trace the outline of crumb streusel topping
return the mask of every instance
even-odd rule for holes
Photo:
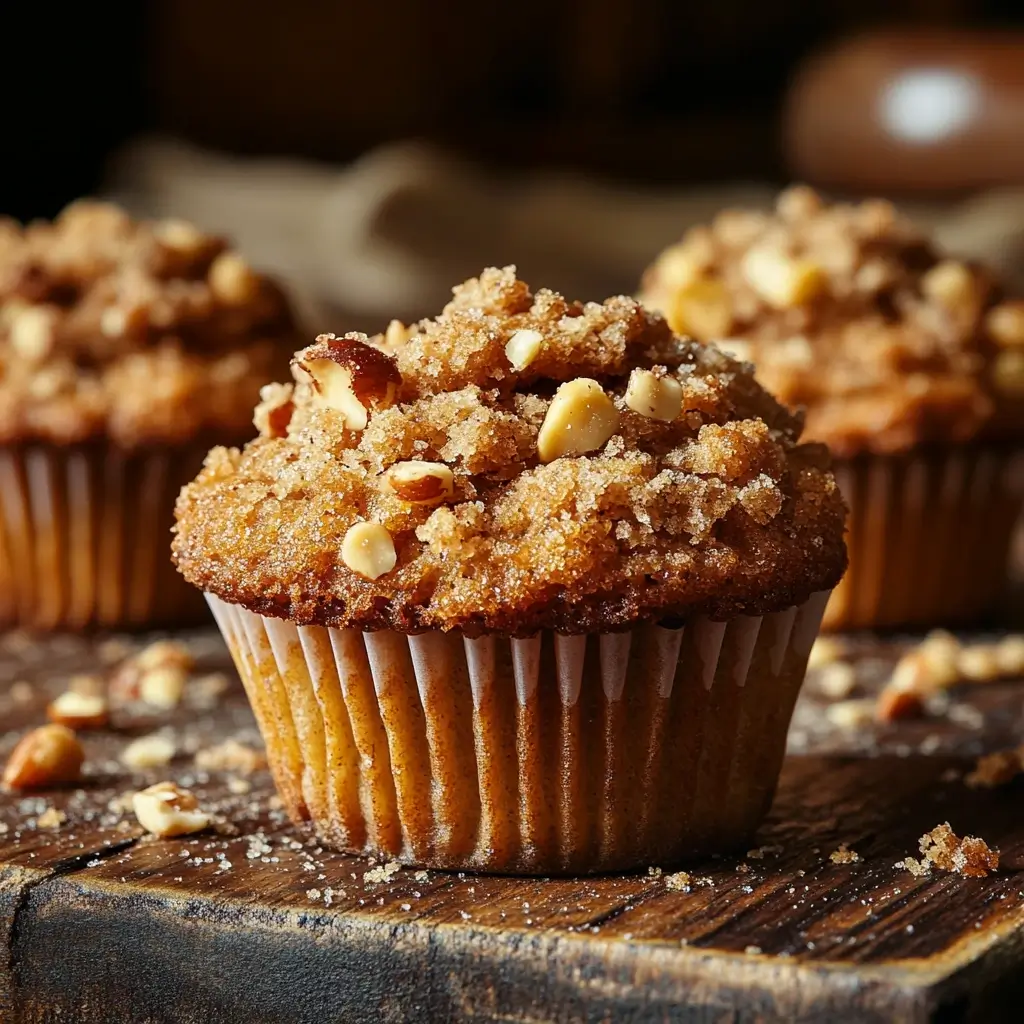
[[[843,458],[863,451],[892,452],[931,442],[944,443],[1021,433],[1024,428],[1024,302],[1003,297],[997,282],[982,269],[942,256],[922,233],[885,201],[828,205],[809,188],[797,187],[781,193],[774,214],[734,210],[722,212],[709,227],[692,228],[680,243],[666,250],[643,276],[643,301],[664,314],[675,331],[722,343],[733,355],[755,363],[759,380],[786,405],[807,408],[806,437],[826,443]]]
[[[219,238],[208,236],[182,221],[136,222],[114,205],[83,200],[70,206],[54,221],[22,225],[0,219],[0,443],[43,441],[66,444],[104,437],[123,447],[180,441],[203,435],[245,437],[259,387],[298,343],[298,334],[287,300],[277,286],[251,268]]]
[[[433,628],[524,636],[546,627],[576,633],[710,614],[717,617],[780,610],[836,583],[845,565],[843,505],[821,446],[797,444],[802,424],[754,381],[751,370],[713,347],[675,337],[665,322],[625,296],[581,305],[545,289],[534,293],[506,267],[460,285],[440,317],[407,328],[395,321],[383,336],[323,336],[294,358],[295,385],[269,385],[255,417],[262,435],[243,450],[213,449],[199,478],[184,489],[177,505],[176,561],[190,582],[231,602],[303,623],[414,631]]]

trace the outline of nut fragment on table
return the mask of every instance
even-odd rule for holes
[[[208,827],[212,821],[211,816],[202,810],[191,791],[181,788],[173,782],[160,782],[135,794],[132,799],[134,813],[140,824],[148,832],[156,836],[165,838],[196,833]]]
[[[5,767],[2,778],[3,786],[12,789],[42,789],[79,781],[85,752],[75,733],[64,725],[53,723],[36,728],[21,739],[12,752]]]
[[[97,729],[103,728],[109,720],[109,708],[105,697],[68,690],[57,697],[47,706],[47,716],[51,722],[63,725],[74,730]]]
[[[139,681],[139,697],[146,704],[165,710],[170,710],[179,704],[183,696],[189,675],[184,669],[171,665],[153,668],[143,673]]]
[[[143,769],[155,767],[161,767],[169,763],[174,756],[176,748],[174,742],[168,737],[157,733],[140,737],[129,743],[121,752],[120,759],[127,767],[135,769]]]

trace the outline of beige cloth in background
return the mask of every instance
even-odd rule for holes
[[[393,315],[407,321],[438,312],[453,285],[489,266],[515,263],[530,284],[553,287],[572,297],[595,298],[635,290],[643,269],[662,248],[727,205],[770,207],[775,190],[763,183],[656,192],[598,183],[576,175],[553,172],[495,176],[426,145],[406,143],[376,149],[345,168],[294,160],[234,159],[170,140],[143,138],[121,152],[111,166],[106,193],[142,216],[181,216],[213,231],[230,235],[253,264],[286,278],[323,328],[379,330]],[[907,205],[908,213],[932,229],[947,251],[993,263],[1018,293],[1024,293],[1024,188],[986,193],[946,206]]]

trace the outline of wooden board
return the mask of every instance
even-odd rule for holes
[[[977,753],[1024,733],[1020,684],[992,684],[956,697],[952,716],[853,733],[831,729],[810,687],[793,730],[799,755],[789,756],[773,812],[758,836],[761,851],[689,865],[690,891],[673,891],[658,870],[614,877],[544,880],[398,871],[378,883],[368,862],[325,851],[308,832],[290,826],[273,806],[269,777],[199,772],[191,754],[219,738],[256,736],[240,688],[212,701],[194,693],[171,717],[124,712],[105,733],[88,736],[88,782],[80,789],[0,801],[0,1022],[357,1021],[884,1021],[1018,1020],[1024,992],[1024,828],[1022,780],[991,791],[968,790],[961,777]],[[30,679],[35,691],[21,702],[0,696],[0,755],[25,726],[39,722],[47,695],[60,691],[68,674],[98,664],[107,649],[68,637],[36,646],[15,635],[0,643],[0,695],[11,680]],[[145,837],[116,801],[123,793],[165,777],[176,777],[222,817],[221,832],[167,842]],[[917,850],[917,838],[944,820],[1001,848],[1004,868],[984,880],[939,873],[919,879],[893,865]],[[183,751],[170,768],[130,774],[115,760],[127,737],[164,727]],[[862,652],[864,685],[883,676],[897,646]],[[225,654],[215,637],[192,638],[207,668],[226,667]],[[40,828],[36,819],[52,805],[68,814],[59,829]],[[857,864],[833,864],[828,857],[843,842],[862,856]]]

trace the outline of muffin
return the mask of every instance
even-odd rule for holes
[[[507,267],[461,285],[441,315],[408,328],[394,321],[382,337],[326,335],[295,355],[294,383],[267,388],[256,418],[262,435],[240,451],[217,447],[178,501],[174,553],[181,572],[207,595],[250,696],[282,799],[294,819],[310,818],[325,842],[342,849],[441,868],[532,873],[591,872],[660,863],[747,843],[773,796],[791,712],[827,596],[845,568],[844,507],[822,446],[797,444],[801,423],[754,382],[750,369],[711,347],[675,337],[664,321],[627,297],[583,305],[527,286]]]
[[[237,443],[252,435],[251,414],[262,384],[300,343],[289,305],[279,288],[250,269],[224,242],[179,221],[136,223],[114,205],[81,201],[67,208],[54,222],[26,226],[0,220],[0,628],[120,628],[183,623],[207,611],[174,571],[168,553],[175,498],[182,485],[195,475],[212,443]]]
[[[941,255],[923,234],[884,201],[828,205],[807,188],[784,191],[773,213],[725,211],[708,227],[695,228],[657,260],[644,277],[641,297],[650,308],[662,311],[675,331],[717,342],[739,358],[754,362],[759,381],[786,405],[805,409],[807,439],[827,443],[836,459],[835,472],[850,509],[849,534],[850,568],[826,609],[826,629],[975,623],[998,604],[1006,577],[1009,543],[1021,507],[1024,374],[1024,302],[1008,299],[987,271]]]

